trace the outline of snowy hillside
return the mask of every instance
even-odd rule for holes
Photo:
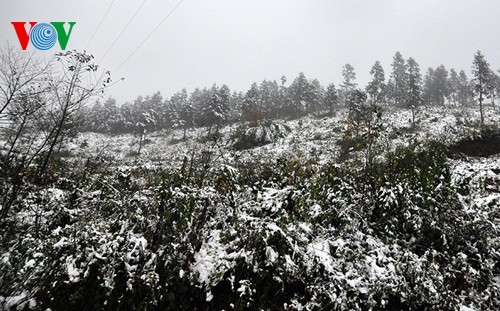
[[[54,164],[52,179],[43,185],[29,184],[12,206],[10,215],[0,223],[0,307],[4,309],[56,310],[59,305],[71,309],[128,310],[133,309],[212,310],[492,310],[500,308],[500,203],[500,148],[481,138],[476,108],[428,108],[420,114],[415,126],[411,126],[411,111],[396,109],[383,110],[382,126],[373,146],[374,160],[368,164],[367,147],[350,143],[345,136],[347,111],[340,110],[333,116],[309,116],[292,120],[264,121],[258,124],[238,123],[221,128],[220,133],[208,135],[208,128],[189,129],[184,140],[182,130],[166,130],[138,135],[114,135],[81,133],[60,149],[61,160]],[[500,113],[491,107],[485,113],[487,129],[499,136]],[[469,141],[478,141],[493,151],[485,157],[470,153],[464,146]],[[4,193],[11,191],[7,180],[2,180]]]
[[[187,131],[187,141],[182,140],[183,130],[165,130],[145,134],[146,141],[141,150],[141,156],[137,157],[141,135],[128,134],[111,136],[97,133],[81,133],[68,148],[72,156],[82,159],[86,157],[103,156],[118,160],[122,163],[132,163],[145,161],[170,166],[180,163],[189,152],[216,149],[222,153],[224,163],[228,164],[236,158],[252,159],[256,157],[270,160],[293,154],[300,154],[310,158],[316,158],[320,164],[335,159],[339,156],[340,150],[338,143],[343,137],[346,127],[347,110],[339,110],[334,117],[317,117],[309,116],[293,120],[264,121],[258,126],[254,126],[250,123],[237,123],[220,129],[221,139],[207,139],[208,128],[197,128]],[[478,110],[470,108],[465,110],[461,107],[447,108],[431,107],[422,113],[415,128],[411,127],[411,111],[398,109],[392,112],[390,108],[382,114],[384,127],[380,141],[384,151],[388,151],[398,146],[407,145],[412,141],[423,141],[436,140],[451,143],[461,138],[477,134]],[[256,129],[256,136],[271,135],[265,145],[241,151],[234,148],[235,134],[242,130],[246,131]],[[493,108],[485,113],[489,123],[498,124],[500,116]]]

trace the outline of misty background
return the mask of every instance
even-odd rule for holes
[[[19,45],[10,21],[76,21],[67,49],[87,50],[94,55],[101,66],[112,72],[115,81],[122,77],[127,78],[108,90],[108,94],[116,98],[119,103],[158,91],[167,96],[184,87],[189,89],[225,83],[233,90],[246,91],[252,82],[268,79],[278,79],[284,74],[290,82],[302,71],[309,77],[316,78],[324,85],[332,82],[340,84],[342,66],[349,62],[355,67],[359,84],[364,86],[369,80],[369,70],[376,60],[380,60],[387,73],[395,51],[399,51],[406,57],[414,57],[425,73],[426,68],[444,64],[448,68],[464,69],[469,76],[473,53],[480,49],[491,62],[492,68],[498,68],[500,64],[497,58],[500,48],[498,39],[500,1],[459,1],[455,0],[437,1],[348,1],[252,0],[245,1],[215,0],[211,1],[185,0],[167,20],[117,72],[115,70],[174,7],[179,1],[147,1],[119,40],[105,57],[101,58],[143,1],[115,1],[92,40],[88,42],[112,1],[3,1],[0,13],[0,42]],[[51,54],[58,50],[54,48],[45,52],[35,52]]]

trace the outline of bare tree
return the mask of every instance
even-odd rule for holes
[[[57,145],[63,143],[68,135],[75,127],[80,116],[79,112],[85,103],[103,93],[105,88],[110,82],[109,72],[102,72],[98,70],[98,66],[92,63],[94,56],[74,51],[69,51],[56,54],[45,66],[39,66],[40,63],[31,58],[15,58],[15,54],[11,49],[7,49],[8,54],[2,61],[2,77],[3,109],[7,111],[12,121],[8,152],[8,156],[1,165],[6,168],[6,162],[15,149],[19,154],[9,173],[4,169],[4,173],[12,177],[10,187],[3,192],[3,207],[0,213],[0,218],[5,217],[17,197],[25,182],[25,177],[35,159],[40,159],[35,182],[39,183],[44,181],[51,160]]]
[[[16,146],[24,137],[25,135],[29,135],[30,131],[34,130],[36,123],[36,114],[43,108],[44,103],[38,94],[30,92],[21,92],[12,103],[8,106],[8,118],[11,122],[6,131],[7,135],[7,142],[6,144],[8,151],[4,159],[3,168],[7,165]]]
[[[50,66],[50,61],[45,64],[39,59],[35,57],[33,53],[15,49],[11,45],[7,45],[3,48],[0,48],[0,114],[4,113],[8,107],[15,99],[19,94],[31,85],[36,84],[44,71]]]
[[[55,72],[51,72],[45,75],[48,85],[48,90],[46,99],[49,104],[46,111],[46,116],[50,121],[49,134],[46,139],[45,143],[47,147],[43,161],[40,167],[40,174],[43,175],[46,171],[50,160],[57,144],[62,142],[68,129],[75,123],[75,118],[79,110],[90,100],[94,97],[102,94],[106,85],[110,83],[109,72],[99,72],[97,64],[92,63],[93,56],[88,54],[74,51],[68,51],[57,54],[55,61],[61,64]]]

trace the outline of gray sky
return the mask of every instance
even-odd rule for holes
[[[423,74],[429,66],[435,67],[443,63],[447,68],[464,69],[470,78],[473,53],[478,49],[483,52],[494,70],[500,69],[500,1],[430,0],[397,1],[359,0],[185,0],[129,61],[112,75],[115,80],[123,76],[125,80],[108,89],[108,94],[116,98],[120,103],[160,91],[165,98],[186,86],[189,92],[196,87],[210,87],[214,82],[227,85],[233,90],[246,91],[252,82],[259,82],[265,79],[278,80],[285,74],[289,83],[302,71],[310,78],[317,78],[325,87],[329,82],[340,83],[342,66],[349,61],[355,68],[359,84],[364,87],[370,78],[368,73],[375,60],[381,61],[388,79],[392,57],[399,50],[405,58],[414,57],[420,65]],[[44,0],[18,1],[0,0],[0,42],[19,46],[11,21],[77,21],[67,49],[84,49],[112,0],[92,1]],[[113,72],[170,11],[179,0],[148,0],[127,30],[106,57],[100,62],[101,66]],[[143,1],[116,0],[87,49],[100,59]],[[37,53],[50,55],[56,51],[57,44],[51,51]]]

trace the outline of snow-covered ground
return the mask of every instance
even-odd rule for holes
[[[146,134],[141,154],[137,155],[139,148],[140,135],[127,134],[121,135],[110,135],[94,133],[82,133],[67,146],[75,158],[102,156],[117,160],[121,164],[150,162],[165,165],[177,165],[193,151],[217,149],[220,153],[221,161],[229,164],[234,159],[256,158],[275,159],[284,156],[298,155],[316,158],[319,164],[334,160],[339,156],[338,142],[345,133],[347,110],[341,109],[332,117],[317,117],[309,116],[293,120],[275,120],[274,124],[283,125],[290,129],[285,137],[276,139],[270,144],[242,151],[232,150],[231,136],[242,125],[239,123],[224,127],[220,131],[222,138],[215,141],[200,142],[208,132],[208,128],[196,128],[187,131],[187,140],[182,142],[183,130],[160,131]],[[384,128],[379,143],[384,152],[402,145],[406,145],[414,141],[435,140],[450,143],[460,138],[470,136],[478,132],[477,127],[479,116],[477,109],[456,107],[431,107],[419,112],[416,129],[411,129],[411,111],[386,108],[382,116]],[[500,124],[500,112],[490,107],[485,114],[486,124]]]
[[[270,144],[244,150],[234,150],[234,134],[252,125],[235,124],[221,128],[219,140],[206,139],[208,128],[188,129],[186,141],[182,140],[183,130],[147,133],[139,155],[139,135],[110,135],[82,132],[67,145],[66,161],[84,164],[97,161],[107,169],[102,176],[90,176],[87,180],[92,185],[64,185],[64,179],[45,189],[31,188],[12,218],[18,232],[28,232],[17,237],[18,241],[1,241],[9,247],[0,251],[0,270],[13,285],[14,291],[0,292],[0,308],[37,309],[42,300],[58,299],[72,290],[70,302],[75,304],[89,298],[77,296],[93,284],[99,289],[99,297],[111,309],[124,301],[123,296],[143,293],[148,304],[172,306],[175,299],[198,299],[198,305],[224,303],[227,308],[247,309],[260,301],[273,301],[274,296],[287,298],[274,308],[287,310],[348,309],[382,309],[404,304],[432,309],[439,306],[462,310],[479,310],[482,306],[499,305],[500,281],[496,260],[500,258],[500,236],[496,233],[500,223],[500,154],[484,157],[457,155],[449,160],[452,186],[469,192],[453,194],[440,192],[441,182],[430,192],[452,203],[435,206],[447,209],[444,221],[435,207],[402,204],[406,211],[402,217],[415,226],[415,236],[408,240],[377,233],[375,224],[378,220],[364,217],[374,211],[364,205],[363,193],[347,175],[316,183],[322,177],[315,173],[339,161],[347,111],[341,110],[333,117],[305,117],[294,120],[278,120],[271,122],[278,133],[269,135]],[[427,109],[419,114],[416,127],[410,127],[411,111],[386,109],[383,115],[383,129],[376,145],[376,154],[383,155],[399,147],[432,140],[449,144],[478,133],[478,110],[448,107]],[[192,158],[210,156],[209,169],[220,173],[212,183],[178,182],[179,176],[161,175],[162,170],[179,169]],[[238,182],[246,164],[278,167],[282,158],[303,167],[282,174],[285,178],[274,183]],[[406,195],[404,185],[388,185],[379,197],[386,195],[395,201]],[[486,113],[487,126],[500,125],[500,113],[489,107]],[[38,216],[44,231],[44,239],[34,237],[32,224]],[[158,171],[159,181],[152,185],[139,172]],[[433,203],[433,198],[421,198],[426,192],[417,187],[413,200]],[[432,230],[423,231],[422,219],[441,221],[438,229],[434,223],[427,224]],[[412,249],[411,245],[426,245],[426,238],[437,241],[423,250]],[[484,258],[471,258],[471,250],[483,254]],[[175,297],[187,289],[192,297]],[[351,159],[362,158],[361,153],[351,153]],[[230,291],[237,300],[225,301]],[[304,179],[297,183],[292,179],[300,174]],[[39,280],[50,280],[50,285],[38,284]],[[303,295],[287,296],[293,290]],[[484,232],[485,239],[474,240]],[[49,292],[61,290],[60,296]],[[465,236],[459,235],[462,224]],[[477,235],[470,241],[468,233]],[[9,274],[15,268],[19,275]],[[426,235],[442,234],[443,238]],[[263,126],[254,131],[266,131]]]

